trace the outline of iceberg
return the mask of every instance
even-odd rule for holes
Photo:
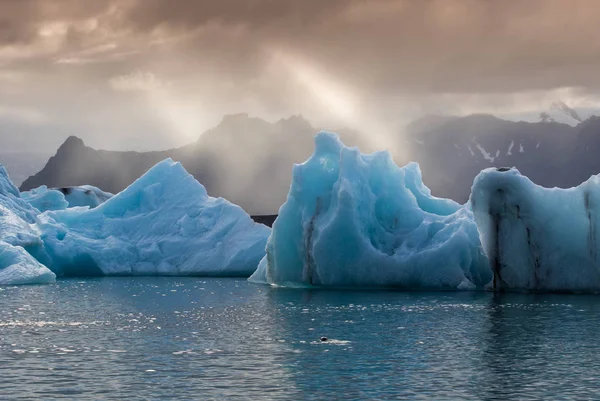
[[[0,165],[0,285],[48,283],[54,282],[56,277],[50,270],[37,260],[48,260],[48,256],[45,252],[43,243],[34,225],[38,211],[21,198],[18,190],[12,183],[4,166]]]
[[[203,186],[179,164],[167,159],[157,165],[119,194],[112,196],[92,187],[73,187],[70,193],[41,187],[22,196],[10,180],[4,168],[0,165],[0,284],[46,283],[55,281],[56,276],[151,275],[250,276],[265,253],[265,246],[271,230],[264,225],[255,223],[241,208],[222,198],[210,197]]]
[[[594,176],[577,187],[568,189],[544,188],[535,184],[514,168],[490,168],[483,171],[475,178],[470,201],[483,246],[489,259],[493,277],[490,288],[498,291],[507,290],[584,292],[600,290],[600,238],[598,234],[600,227],[600,175]]]
[[[21,193],[21,198],[39,211],[41,212],[49,210],[62,210],[69,207],[69,203],[65,198],[64,194],[57,190],[48,189],[45,185],[41,187],[27,191]]]
[[[389,287],[409,289],[468,289],[481,288],[491,280],[492,274],[480,242],[477,228],[471,210],[453,201],[434,197],[424,184],[418,164],[413,163],[401,168],[395,165],[388,152],[379,152],[368,155],[360,153],[357,148],[345,147],[336,134],[321,132],[315,138],[315,152],[305,163],[294,166],[292,182],[287,199],[280,209],[267,244],[266,254],[255,273],[249,278],[251,282],[291,287]]]
[[[65,187],[53,189],[49,189],[46,185],[28,191],[22,192],[21,197],[41,212],[51,210],[62,210],[73,207],[81,207],[86,206],[90,208],[95,208],[113,196],[112,194],[103,191],[98,188],[89,185]]]
[[[0,240],[0,285],[44,284],[53,283],[56,279],[56,275],[45,266],[40,263],[23,248],[19,246],[13,246]]]
[[[138,275],[250,276],[265,253],[265,246],[271,230],[264,225],[255,223],[244,210],[222,198],[210,197],[203,186],[184,170],[181,164],[168,159],[151,168],[148,172],[124,190],[93,209],[82,207],[46,211],[38,216],[36,226],[41,234],[45,249],[51,260],[47,266],[60,276]]]

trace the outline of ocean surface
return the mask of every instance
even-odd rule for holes
[[[267,400],[400,399],[535,399],[596,398],[600,392],[600,296],[499,294],[480,292],[378,292],[283,290],[254,285],[239,279],[155,278],[106,278],[60,281],[55,285],[0,288],[0,399],[140,400],[145,399],[184,400],[236,399]]]

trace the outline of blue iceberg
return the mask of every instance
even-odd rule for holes
[[[34,225],[38,211],[21,198],[18,190],[9,179],[6,169],[0,164],[0,285],[19,284],[50,283],[55,281],[56,275],[36,259],[47,260],[49,256],[45,253],[43,243]]]
[[[221,198],[210,197],[203,186],[198,182],[179,164],[167,159],[153,167],[143,176],[123,191],[92,208],[89,203],[82,207],[66,206],[55,200],[68,199],[63,192],[43,188],[36,193],[27,193],[24,200],[8,177],[5,169],[0,165],[0,284],[46,283],[55,281],[56,276],[143,275],[247,276],[252,274],[263,256],[270,229],[264,225],[255,223],[241,208]],[[43,198],[49,210],[42,213],[34,205]],[[77,187],[86,202],[91,198],[85,187]]]
[[[40,263],[23,248],[19,246],[13,246],[0,240],[0,285],[42,284],[54,283],[56,279],[56,275],[45,266]]]
[[[480,233],[483,246],[489,259],[494,278],[489,286],[495,290],[594,292],[600,290],[600,238],[598,234],[600,227],[600,176],[593,176],[587,181],[575,188],[565,189],[539,187],[514,168],[491,168],[483,171],[475,178],[470,201]]]
[[[53,189],[48,189],[46,185],[21,193],[21,197],[37,209],[42,212],[50,210],[62,210],[73,207],[84,207],[95,208],[109,199],[114,196],[95,187],[87,185],[76,186]]]
[[[359,153],[358,149],[344,146],[335,133],[320,133],[315,138],[316,148],[313,155],[304,163],[294,166],[292,182],[286,202],[281,208],[267,245],[267,254],[249,281],[279,286],[376,287],[389,287],[411,289],[466,289],[481,288],[491,280],[491,271],[480,243],[477,229],[471,210],[450,200],[433,197],[428,188],[424,186],[418,165],[414,162],[402,168],[395,165],[388,152],[379,152],[369,155]]]
[[[265,253],[265,245],[270,232],[268,227],[255,223],[244,210],[222,198],[209,197],[203,186],[184,170],[181,164],[168,159],[157,164],[144,175],[123,191],[93,209],[76,207],[63,210],[48,211],[38,216],[37,224],[45,249],[51,260],[49,267],[60,276],[133,275],[191,275],[214,276],[250,276]]]

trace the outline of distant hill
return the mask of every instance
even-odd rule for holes
[[[242,206],[251,214],[274,214],[285,200],[291,178],[292,164],[304,161],[312,152],[314,135],[318,130],[302,117],[296,116],[273,123],[239,114],[225,117],[218,126],[206,132],[195,142],[181,148],[157,152],[121,152],[97,150],[88,147],[77,137],[68,138],[40,172],[26,180],[20,190],[27,190],[44,184],[53,187],[90,184],[116,194],[140,176],[155,163],[168,157],[178,161],[205,186],[211,195],[224,197]],[[406,132],[394,138],[392,151],[398,164],[416,161],[420,163],[425,182],[436,196],[447,197],[463,202],[468,200],[473,179],[482,169],[489,167],[515,166],[535,182],[548,187],[571,187],[600,172],[600,118],[592,117],[575,126],[548,120],[533,123],[506,121],[490,115],[472,115],[464,117],[428,116],[407,125]],[[347,144],[360,147],[363,152],[376,151],[367,136],[351,130],[343,129],[340,136]]]

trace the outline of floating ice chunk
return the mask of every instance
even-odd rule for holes
[[[103,191],[96,187],[89,185],[83,185],[81,186],[58,188],[57,190],[63,193],[67,202],[69,203],[69,207],[76,207],[87,206],[91,208],[94,208],[105,202],[113,196],[113,194]]]
[[[213,198],[208,195],[204,187],[179,164],[168,159],[155,166],[127,188],[94,209],[78,208],[45,212],[38,217],[38,225],[46,250],[52,259],[50,268],[58,274],[72,276],[119,275],[195,275],[218,276],[250,276],[265,253],[265,245],[270,232],[268,227],[256,223],[239,207],[221,198]]]
[[[19,246],[13,246],[0,240],[0,285],[37,284],[43,284],[55,282],[56,276],[48,268],[41,264],[34,258],[23,248]]]
[[[40,187],[27,191],[21,193],[21,198],[30,204],[41,212],[49,210],[62,210],[68,208],[69,204],[63,193],[57,190],[48,189],[45,185]]]
[[[32,207],[20,197],[20,194],[16,186],[12,183],[4,166],[0,164],[0,206],[9,211],[20,219],[27,223],[33,223],[35,222],[38,211]],[[6,230],[2,230],[0,233],[4,231],[6,234]]]
[[[62,210],[72,207],[79,207],[86,206],[90,208],[95,208],[113,196],[112,194],[103,191],[95,187],[87,185],[79,186],[65,187],[54,189],[48,189],[45,185],[20,194],[22,198],[40,211],[57,210]]]
[[[598,232],[600,225],[600,176],[594,176],[579,186],[571,189],[545,188],[536,185],[514,168],[491,169],[483,170],[475,179],[471,196],[471,205],[493,273],[493,279],[489,286],[497,290],[507,289],[553,291],[600,291],[600,239]]]
[[[0,194],[4,196],[11,196],[15,198],[19,198],[19,192],[17,187],[13,183],[10,179],[7,171],[5,167],[0,164]]]
[[[369,155],[360,154],[358,149],[345,147],[336,134],[321,133],[316,136],[316,148],[314,154],[303,164],[294,166],[293,177],[287,200],[280,210],[267,246],[267,254],[249,281],[285,286],[375,286],[407,288],[458,289],[481,287],[491,280],[491,272],[479,241],[477,229],[470,210],[450,200],[435,198],[423,184],[418,164],[412,163],[400,169],[394,164],[388,152],[380,152]]]
[[[49,258],[44,251],[44,246],[39,234],[34,224],[37,220],[36,215],[40,212],[22,199],[17,189],[10,180],[4,167],[0,164],[0,240],[6,244],[16,247],[20,247],[24,249],[37,259],[43,263]]]
[[[38,233],[32,225],[36,220],[37,210],[21,199],[18,190],[10,180],[4,167],[0,164],[0,284],[29,284],[53,282],[56,276],[47,268],[38,261],[44,261],[49,259]]]

